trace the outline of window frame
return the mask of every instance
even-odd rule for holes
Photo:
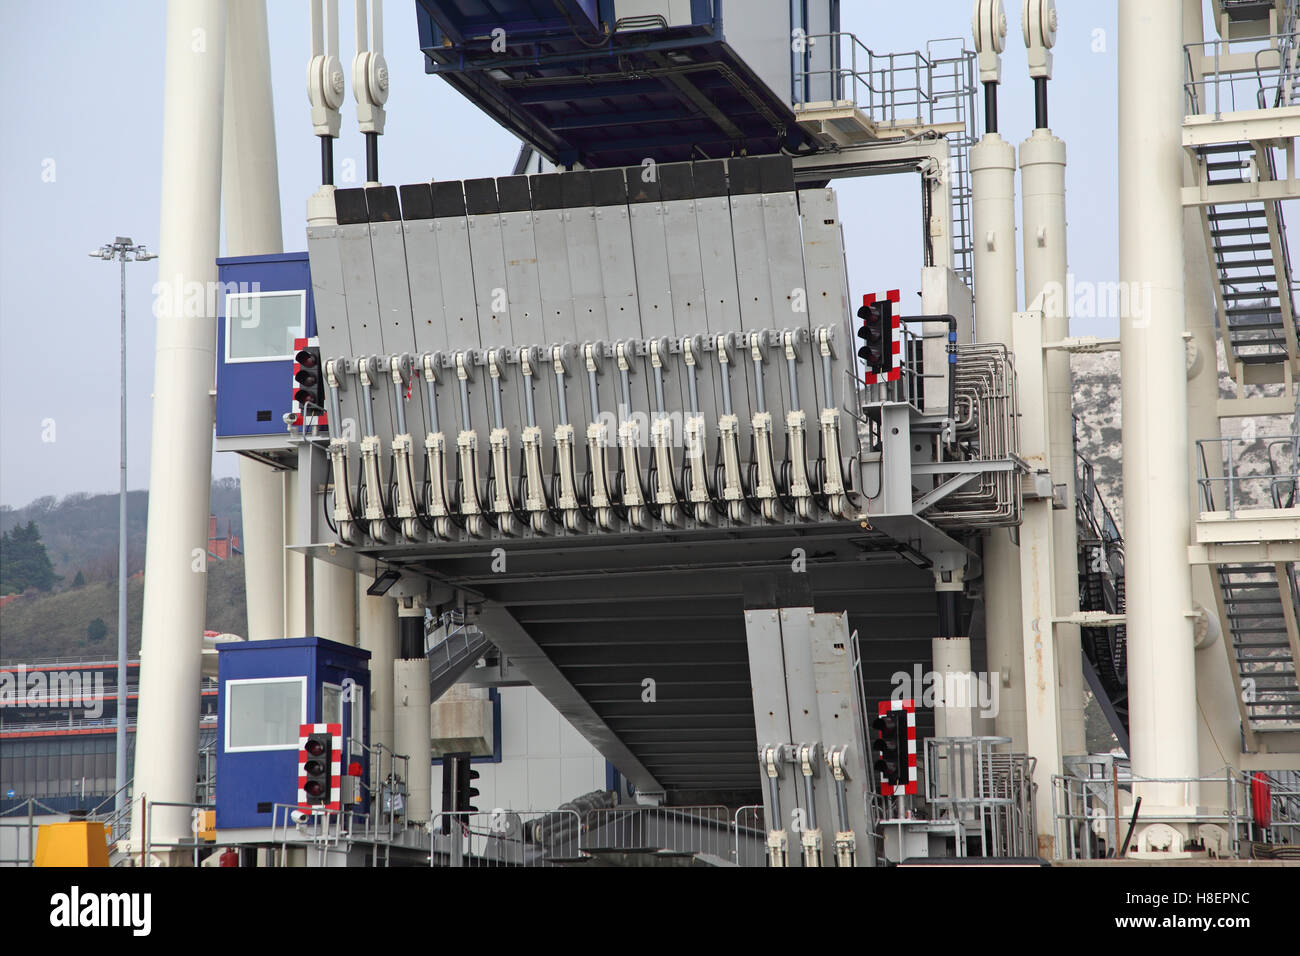
[[[224,360],[226,365],[274,362],[292,360],[295,353],[291,352],[282,355],[236,358],[231,357],[232,335],[232,313],[231,306],[232,300],[239,300],[268,297],[278,297],[297,296],[299,300],[299,321],[295,338],[306,338],[306,309],[307,295],[306,290],[285,289],[285,290],[248,292],[227,292],[225,302],[225,337]]]
[[[259,745],[232,747],[230,743],[230,732],[232,723],[231,688],[236,685],[287,683],[297,683],[300,688],[300,716],[299,725],[307,723],[307,676],[257,678],[230,679],[225,682],[225,718],[222,736],[223,747],[226,753],[242,753],[298,750],[300,745],[297,739],[291,744]]]

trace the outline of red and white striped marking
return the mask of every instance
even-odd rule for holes
[[[328,425],[328,415],[324,410],[318,415],[309,416],[305,423],[302,406],[294,398],[292,405],[294,426],[302,426],[306,424]],[[295,358],[298,352],[308,347],[319,347],[319,338],[314,336],[309,338],[296,338],[293,343]],[[298,389],[297,375],[300,370],[300,364],[295,360],[293,365],[292,392],[295,396]],[[324,378],[323,356],[322,358],[322,366],[318,372]]]
[[[878,702],[878,715],[882,717],[893,711],[904,711],[906,716],[908,782],[900,788],[880,777],[881,794],[887,796],[899,794],[916,795],[918,788],[917,751],[915,705],[914,699],[897,699]]]
[[[342,724],[336,723],[300,724],[298,795],[298,805],[300,810],[310,812],[341,811]],[[331,736],[331,788],[329,802],[322,804],[310,804],[305,790],[306,778],[303,767],[309,756],[306,751],[307,739],[311,734],[326,733]]]
[[[865,384],[872,385],[888,381],[898,381],[901,377],[901,320],[896,308],[892,313],[889,349],[893,356],[892,367],[888,372],[883,374],[867,371],[864,375]],[[896,304],[900,302],[900,290],[891,290],[882,294],[884,300]],[[877,300],[877,294],[864,294],[863,306],[873,305]]]

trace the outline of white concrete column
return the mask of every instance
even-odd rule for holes
[[[973,717],[977,695],[972,673],[970,639],[966,637],[939,637],[932,639],[932,668],[936,681],[935,704],[935,735],[939,737],[968,737],[975,735]]]
[[[1183,0],[1147,0],[1119,5],[1118,98],[1119,265],[1121,282],[1128,283],[1128,313],[1121,320],[1124,516],[1131,758],[1136,777],[1194,777],[1198,768],[1195,658],[1193,649],[1191,579],[1188,563],[1189,518],[1187,375],[1185,343],[1184,224],[1181,190],[1184,157],[1180,139],[1184,110]],[[1183,807],[1197,799],[1179,786],[1139,787],[1147,811]]]
[[[225,91],[222,174],[227,254],[234,256],[282,253],[283,249],[268,33],[264,0],[229,0],[227,11],[229,41],[226,52]],[[283,638],[284,591],[281,564],[284,519],[280,475],[266,464],[244,457],[239,458],[247,619],[246,636],[251,640]]]
[[[316,635],[342,644],[356,645],[358,638],[356,596],[357,586],[355,573],[345,568],[333,565],[324,560],[314,559],[313,564],[313,604]]]
[[[307,536],[301,520],[299,472],[295,469],[282,472],[282,495],[284,519],[284,545],[281,550],[284,587],[284,637],[317,636],[309,573],[314,570],[314,563],[299,551],[289,549],[288,545],[306,542]]]
[[[283,631],[284,595],[281,559],[283,527],[282,488],[280,474],[267,465],[242,456],[239,462],[247,616],[247,639],[252,640],[278,639],[287,636]]]
[[[366,590],[373,582],[373,577],[357,573],[357,603],[359,614],[359,645],[370,652],[371,695],[370,710],[371,729],[370,738],[372,746],[381,743],[392,749],[394,745],[394,706],[393,663],[397,656],[399,645],[399,628],[396,602],[390,597],[373,597],[366,594]]]
[[[393,660],[392,665],[394,751],[408,757],[407,800],[407,818],[414,823],[430,820],[432,807],[431,799],[432,781],[431,756],[431,696],[429,664],[425,658]]]
[[[159,274],[149,511],[142,632],[142,657],[133,790],[132,850],[139,854],[147,822],[141,800],[188,803],[195,800],[202,641],[206,606],[206,543],[210,495],[216,329],[215,288],[219,247],[226,7],[220,0],[169,0],[166,16]],[[149,841],[171,844],[191,838],[191,809],[183,807],[158,807],[147,819]],[[158,860],[169,863],[174,854],[159,850]],[[195,284],[208,295],[190,296]]]
[[[1012,317],[1018,308],[1015,196],[1016,155],[1014,147],[995,133],[985,135],[970,151],[972,178],[972,228],[974,240],[974,262],[976,335],[979,342],[1012,343]],[[995,529],[985,534],[983,555],[986,646],[990,679],[996,674],[1000,683],[999,706],[994,719],[994,733],[1012,738],[1015,752],[1026,751],[1024,665],[1021,641],[1020,553],[1008,529]]]
[[[1216,347],[1215,302],[1202,214],[1199,208],[1186,208],[1183,215],[1185,247],[1185,313],[1191,340],[1188,375],[1188,471],[1191,516],[1202,510],[1199,484],[1200,466],[1196,440],[1220,437],[1220,422],[1217,412],[1219,374]],[[1241,723],[1237,689],[1228,663],[1221,623],[1217,621],[1216,586],[1209,566],[1192,567],[1192,594],[1195,604],[1214,617],[1220,633],[1217,640],[1207,640],[1195,652],[1199,775],[1208,776],[1220,774],[1225,766],[1240,767]],[[1183,0],[1184,44],[1204,41],[1201,0]],[[1207,807],[1222,808],[1226,801],[1225,788],[1204,788],[1200,798]],[[1218,453],[1206,456],[1210,477],[1222,477],[1223,467]],[[1184,159],[1185,172],[1190,172],[1190,161]]]
[[[1044,337],[1049,343],[1069,336],[1069,304],[1067,300],[1067,247],[1065,194],[1066,144],[1046,129],[1037,129],[1020,147],[1025,296],[1026,308],[1044,311]],[[1051,440],[1050,467],[1053,482],[1065,488],[1065,508],[1053,511],[1053,529],[1055,605],[1061,617],[1079,610],[1075,473],[1076,467],[1073,439],[1072,378],[1069,353],[1054,349],[1047,354],[1046,365]],[[1084,718],[1084,685],[1080,628],[1074,625],[1060,625],[1057,629],[1062,741],[1065,755],[1086,754]]]

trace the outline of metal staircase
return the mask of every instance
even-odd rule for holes
[[[1298,683],[1292,633],[1298,606],[1295,567],[1290,564],[1239,564],[1217,566],[1216,571],[1222,594],[1225,632],[1230,641],[1234,670],[1240,682],[1243,705],[1251,729],[1256,733],[1300,730],[1300,687]]]
[[[1257,366],[1275,366],[1297,357],[1294,303],[1285,227],[1279,203],[1272,201],[1250,201],[1202,207],[1207,241],[1210,250],[1223,339],[1230,370],[1237,378],[1237,365],[1245,366],[1243,381],[1281,381],[1281,376],[1251,371]],[[1275,179],[1272,151],[1243,142],[1215,144],[1197,147],[1195,152],[1202,162],[1207,185],[1253,183]]]
[[[1123,541],[1116,523],[1098,490],[1092,464],[1076,451],[1076,507],[1080,611],[1122,614],[1125,610]],[[1122,747],[1128,749],[1127,653],[1125,628],[1121,625],[1112,627],[1083,627],[1081,634],[1089,683]]]
[[[476,625],[466,625],[457,611],[444,618],[430,636],[425,658],[429,661],[431,701],[435,702],[463,677],[492,645]]]

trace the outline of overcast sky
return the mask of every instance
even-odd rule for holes
[[[0,81],[10,94],[0,146],[0,502],[18,507],[40,496],[118,490],[118,268],[86,254],[119,234],[158,248],[164,15],[162,0],[121,0],[111,3],[64,1],[56,4],[0,2]],[[1080,281],[1109,282],[1116,279],[1116,0],[1061,0],[1055,77],[1051,89],[1051,127],[1069,146],[1068,196],[1070,268]],[[386,133],[381,142],[381,172],[388,183],[508,174],[518,142],[439,79],[423,74],[412,0],[388,0],[384,46],[392,77]],[[914,176],[849,181],[838,187],[847,236],[852,292],[902,287],[905,301],[918,290],[921,259],[919,193]],[[303,250],[305,200],[319,183],[319,151],[310,126],[304,79],[309,47],[306,0],[270,0],[270,32],[285,250]],[[937,36],[969,39],[971,0],[843,0],[843,25],[876,52],[920,50]],[[128,265],[129,486],[142,489],[148,482],[154,337],[150,294],[157,262]],[[1006,3],[1011,23],[1001,99],[1003,136],[1018,144],[1033,128],[1032,92],[1015,1]],[[335,158],[364,168],[361,134],[357,132],[350,83]],[[1118,334],[1115,320],[1075,320],[1075,334]],[[352,61],[350,1],[343,0],[342,60]],[[236,458],[214,455],[214,476],[237,475]]]

